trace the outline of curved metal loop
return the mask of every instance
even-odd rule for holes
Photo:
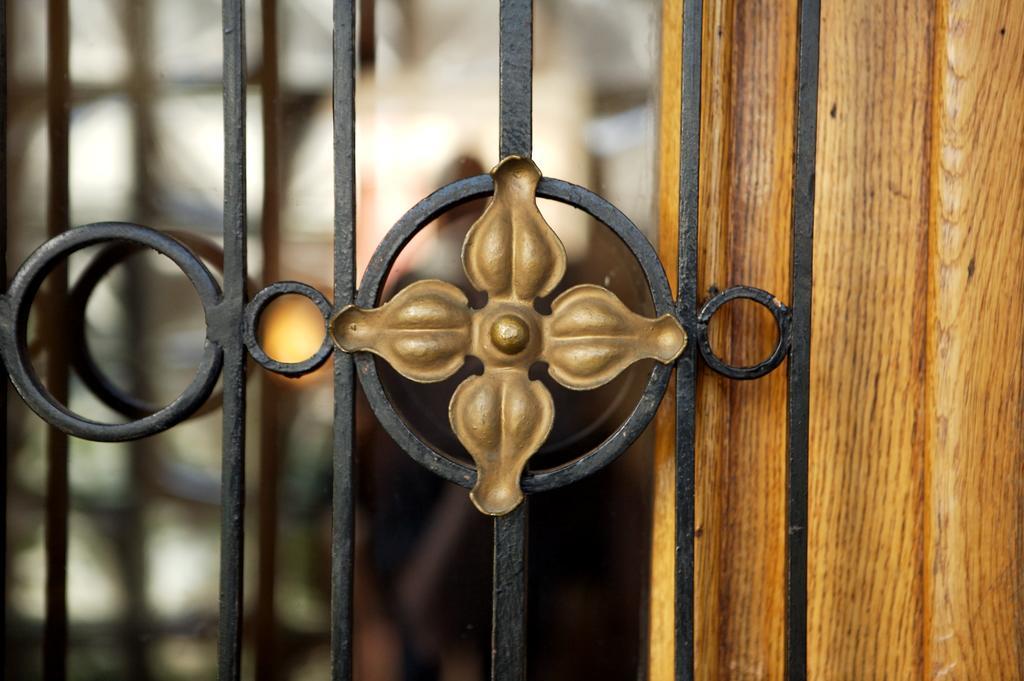
[[[733,379],[742,380],[751,380],[765,376],[782,363],[788,353],[790,342],[791,310],[771,293],[754,287],[744,286],[734,286],[718,293],[706,302],[698,314],[695,329],[695,333],[703,359],[716,372]],[[736,366],[723,361],[712,349],[708,335],[708,326],[712,317],[724,304],[737,299],[751,300],[765,307],[772,315],[776,325],[778,336],[776,346],[768,357],[754,365],[746,366]]]
[[[172,427],[194,413],[209,397],[217,380],[223,361],[223,351],[219,344],[209,338],[210,320],[222,297],[219,285],[202,261],[176,239],[150,228],[128,223],[107,222],[88,225],[69,230],[43,244],[23,264],[13,278],[0,311],[0,334],[3,358],[13,384],[26,403],[45,421],[73,436],[96,441],[123,441],[149,436]],[[31,362],[27,344],[27,333],[29,313],[36,294],[48,274],[65,258],[82,249],[106,242],[125,242],[141,244],[167,257],[183,271],[192,283],[203,306],[207,322],[207,338],[202,359],[193,380],[174,401],[152,414],[121,424],[100,423],[80,416],[56,400],[42,383]]]
[[[327,329],[327,323],[332,313],[332,306],[321,292],[306,284],[293,281],[284,281],[271,284],[258,292],[245,308],[244,319],[243,339],[250,354],[257,363],[267,370],[289,377],[299,377],[313,371],[322,366],[332,352],[332,344]],[[323,342],[314,354],[305,360],[291,363],[275,360],[266,353],[260,344],[257,334],[260,318],[267,305],[283,295],[298,295],[307,298],[319,309],[325,321]]]
[[[88,303],[99,282],[116,266],[131,256],[144,250],[147,246],[134,242],[123,241],[111,244],[98,253],[77,278],[69,294],[68,309],[68,325],[71,336],[69,346],[69,358],[76,373],[93,394],[109,407],[131,419],[139,419],[156,412],[161,408],[137,397],[112,382],[102,371],[93,358],[86,333],[85,314]],[[180,242],[219,272],[223,266],[223,252],[218,243],[195,234],[172,230],[161,231]],[[190,417],[196,417],[213,411],[220,407],[222,397],[221,392],[216,392]]]
[[[376,249],[364,274],[355,302],[359,308],[369,309],[379,305],[382,286],[401,251],[419,231],[441,214],[469,201],[490,196],[495,189],[492,175],[480,175],[454,182],[429,195],[414,206],[390,229]],[[636,440],[653,418],[669,381],[672,365],[655,362],[640,400],[629,416],[603,443],[574,460],[550,469],[523,472],[520,482],[522,492],[531,493],[556,489],[576,482],[598,471],[616,459]],[[657,315],[676,315],[670,288],[659,258],[646,236],[616,207],[587,189],[561,180],[540,177],[536,190],[536,197],[555,200],[582,210],[612,230],[630,250],[642,268]],[[477,479],[476,469],[435,448],[420,438],[396,411],[382,385],[375,358],[365,351],[355,354],[357,372],[370,405],[380,423],[401,448],[413,459],[442,478],[467,488],[473,488]]]

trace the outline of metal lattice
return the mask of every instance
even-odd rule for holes
[[[223,71],[225,154],[222,287],[203,260],[210,251],[199,239],[127,223],[96,223],[55,234],[19,267],[0,303],[0,341],[6,373],[24,401],[47,423],[70,435],[95,441],[123,441],[145,437],[174,427],[207,404],[218,378],[222,378],[223,444],[219,642],[219,679],[239,679],[241,641],[246,362],[249,355],[267,371],[294,377],[313,371],[333,356],[334,378],[333,519],[331,561],[332,680],[352,679],[354,536],[354,402],[357,375],[377,419],[407,455],[438,476],[459,486],[473,487],[478,471],[420,438],[399,415],[383,387],[375,358],[365,352],[350,355],[332,344],[327,328],[333,316],[351,304],[370,309],[380,304],[382,286],[403,248],[430,222],[451,208],[495,193],[492,175],[480,175],[446,185],[410,208],[381,241],[357,290],[355,278],[355,151],[356,13],[354,0],[334,1],[334,288],[330,297],[298,281],[274,283],[247,299],[245,138],[246,88],[244,0],[223,1]],[[535,196],[571,205],[599,221],[620,239],[640,265],[657,314],[675,319],[692,341],[672,364],[654,364],[641,397],[626,421],[599,446],[556,468],[526,471],[518,483],[527,496],[569,485],[599,470],[621,455],[650,423],[676,368],[676,678],[689,680],[693,676],[694,460],[695,403],[698,356],[716,372],[734,379],[759,379],[789,359],[789,417],[787,475],[787,679],[805,679],[806,637],[807,437],[819,0],[801,2],[793,208],[792,295],[788,307],[772,294],[745,286],[731,287],[700,303],[697,278],[702,13],[701,0],[684,1],[678,297],[674,300],[656,251],[640,230],[617,208],[593,192],[558,179],[541,178]],[[207,318],[205,352],[196,376],[178,399],[155,411],[103,380],[86,353],[72,358],[85,383],[108,404],[132,419],[122,424],[97,423],[68,410],[64,395],[49,392],[33,367],[27,341],[29,312],[46,276],[59,269],[72,253],[96,244],[110,244],[72,288],[65,305],[79,315],[94,286],[113,266],[138,249],[152,249],[173,261],[192,282]],[[526,678],[527,502],[494,519],[491,679],[512,681]],[[533,1],[500,0],[500,135],[497,158],[532,156]],[[722,305],[741,297],[768,308],[776,323],[779,341],[767,360],[750,367],[733,366],[714,354],[707,335],[710,319]],[[256,333],[261,313],[272,300],[286,294],[306,296],[321,311],[325,324],[324,344],[307,361],[291,364],[275,361],[261,348]],[[47,655],[61,654],[66,642],[66,622],[47,622]],[[67,64],[67,31],[62,40],[50,53]],[[51,196],[52,210],[67,212],[67,195]],[[66,149],[66,127],[54,140]],[[5,80],[0,114],[6,114]],[[66,12],[50,21],[67,22]],[[6,74],[6,48],[0,69]]]

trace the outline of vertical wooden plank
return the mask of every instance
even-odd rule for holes
[[[785,494],[785,374],[781,370],[757,381],[737,382],[704,371],[701,375],[698,420],[698,644],[699,678],[783,678]],[[792,160],[793,96],[795,82],[796,2],[741,2],[718,0],[709,4],[705,33],[706,67],[702,199],[701,288],[709,298],[712,290],[742,283],[756,286],[784,295],[789,285],[789,225]],[[716,350],[738,364],[753,363],[767,354],[775,336],[774,323],[753,306],[738,305],[722,309],[720,322],[711,329]]]
[[[1024,492],[1024,378],[1021,349],[1024,345],[1024,149],[1024,4],[1017,0],[941,0],[935,56],[935,126],[933,156],[932,226],[930,244],[927,369],[928,511],[926,669],[927,679],[1018,679],[1024,677],[1022,496]]]
[[[655,419],[652,492],[651,568],[648,615],[648,680],[653,681],[669,681],[673,679],[674,655],[673,624],[675,529],[675,390],[674,379],[665,394]],[[674,295],[677,279],[679,188],[679,139],[682,23],[681,0],[662,0],[661,9],[660,86],[658,144],[658,250]]]
[[[934,4],[931,0],[825,2],[822,11],[811,372],[808,633],[808,676],[813,679],[922,678],[923,626],[924,371],[927,295],[932,49]]]
[[[785,374],[781,369],[765,379],[742,384],[702,370],[697,403],[696,677],[701,679],[782,678],[783,668],[785,493]],[[785,296],[789,283],[789,233],[796,34],[796,2],[709,0],[705,2],[702,129],[700,269],[701,291],[745,282]],[[650,622],[650,680],[671,679],[671,637],[671,593],[673,437],[671,400],[667,397],[656,426],[654,522]],[[671,281],[675,275],[678,196],[678,145],[681,2],[663,1],[659,182],[659,250]],[[764,355],[775,339],[774,323],[743,305],[725,307],[713,329],[715,348],[728,358],[752,362]]]
[[[710,613],[706,626],[720,626],[718,672],[701,677],[711,679],[783,679],[786,461],[786,412],[787,380],[784,366],[768,375],[755,381],[728,381],[728,425],[721,449],[723,477],[718,488],[701,491],[721,497],[720,515],[719,613]],[[723,210],[728,268],[727,280],[707,282],[720,288],[743,283],[765,289],[789,302],[791,230],[790,226],[796,60],[797,4],[795,0],[734,1],[733,22],[720,33],[730,38],[731,70],[723,75],[731,80],[728,164]],[[734,305],[724,326],[732,361],[737,364],[752,364],[768,355],[777,336],[773,319],[755,305]],[[700,441],[701,449],[714,449],[711,441]]]
[[[701,363],[699,367],[696,406],[695,455],[696,475],[695,560],[695,679],[721,679],[722,638],[728,604],[723,570],[726,524],[724,516],[728,475],[727,466],[730,380],[710,371]],[[698,287],[703,301],[710,286],[721,288],[728,275],[728,242],[732,132],[731,38],[733,3],[729,0],[706,0],[704,9],[700,187],[700,228],[698,246]],[[730,356],[729,320],[731,310],[723,310],[725,323],[710,328],[712,345],[725,356]]]

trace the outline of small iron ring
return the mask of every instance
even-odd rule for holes
[[[326,327],[332,313],[332,306],[320,291],[304,283],[292,281],[283,281],[271,284],[258,292],[245,308],[244,317],[243,340],[250,354],[257,363],[267,370],[289,377],[299,377],[313,371],[322,366],[332,352],[333,345]],[[325,333],[324,340],[316,352],[308,358],[300,362],[281,362],[270,357],[263,349],[257,336],[260,318],[266,307],[274,300],[284,295],[297,295],[305,297],[313,303],[321,313],[325,321]]]
[[[472,200],[487,197],[493,193],[493,178],[489,175],[479,175],[451,183],[429,195],[414,206],[390,229],[378,246],[366,269],[355,302],[359,307],[370,308],[378,305],[383,284],[401,251],[419,231],[444,212]],[[624,422],[601,444],[576,459],[549,469],[524,472],[521,482],[522,491],[529,493],[553,490],[576,482],[602,469],[623,453],[640,435],[654,417],[668,383],[673,366],[655,363],[639,402]],[[657,315],[676,314],[670,289],[661,262],[647,237],[616,207],[587,189],[561,180],[542,178],[537,189],[537,197],[555,200],[582,210],[613,231],[633,254],[643,271]],[[360,352],[355,355],[356,370],[368,401],[379,422],[400,447],[413,459],[441,478],[471,489],[476,480],[476,470],[424,442],[397,413],[381,383],[376,362],[370,353]]]
[[[71,229],[44,243],[22,264],[12,281],[0,311],[0,349],[12,383],[26,403],[44,420],[70,435],[94,441],[125,441],[152,435],[170,428],[194,413],[209,397],[218,378],[223,361],[223,351],[219,344],[210,339],[210,320],[222,298],[220,287],[206,266],[189,249],[173,238],[150,228],[128,223],[105,222]],[[192,283],[202,304],[207,321],[207,336],[202,360],[192,381],[180,395],[168,405],[147,416],[121,424],[100,423],[80,416],[55,399],[42,383],[31,362],[27,345],[27,330],[30,310],[36,294],[46,277],[63,259],[82,249],[105,242],[134,242],[150,248],[167,257],[181,269]]]
[[[705,303],[697,317],[695,333],[703,359],[716,372],[730,378],[738,380],[751,380],[765,376],[779,366],[788,354],[790,343],[791,309],[770,293],[754,287],[744,286],[734,286],[718,293]],[[725,304],[736,299],[751,300],[766,308],[772,315],[776,325],[778,338],[775,348],[767,358],[753,365],[747,366],[736,366],[723,361],[712,349],[708,334],[708,326],[713,315]]]
[[[85,330],[85,313],[88,302],[100,281],[116,266],[132,255],[143,251],[146,247],[138,242],[113,242],[98,253],[77,278],[69,294],[68,314],[70,339],[69,358],[74,369],[84,384],[107,406],[132,419],[142,418],[159,410],[159,406],[150,404],[118,386],[105,375],[92,356]],[[200,258],[210,263],[215,270],[220,271],[223,266],[223,252],[215,242],[195,234],[171,230],[161,230],[165,234],[179,241]],[[219,408],[223,396],[218,392],[214,394],[191,416],[196,417]]]

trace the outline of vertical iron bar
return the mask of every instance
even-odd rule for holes
[[[43,643],[43,676],[46,681],[62,681],[66,676],[67,630],[67,611],[66,588],[68,536],[68,437],[50,425],[47,429],[47,450],[48,466],[46,520],[46,613]],[[69,20],[68,0],[49,0],[47,22],[48,50],[47,105],[49,152],[48,235],[51,239],[69,227],[69,135],[70,115]],[[66,403],[68,379],[66,337],[60,327],[67,291],[67,265],[63,263],[50,274],[46,287],[46,301],[42,329],[47,349],[46,380],[48,389],[59,402]]]
[[[675,567],[675,678],[679,681],[691,681],[694,673],[694,559],[695,495],[695,426],[697,375],[697,345],[690,342],[677,362],[676,389],[676,544]],[[691,332],[698,308],[698,247],[702,47],[702,0],[684,0],[681,90],[679,228],[677,289],[679,314]]]
[[[278,417],[279,394],[274,376],[265,371],[260,373],[259,422],[258,570],[257,577],[257,601],[254,627],[255,681],[270,681],[277,678],[278,660],[276,636],[275,575],[278,528],[278,483],[280,452]],[[264,286],[279,280],[281,183],[280,166],[280,98],[278,34],[278,0],[261,0],[261,17],[263,53],[261,75],[261,96],[263,131],[263,162],[264,188],[261,224],[261,236]]]
[[[494,527],[493,570],[494,574],[492,620],[492,662],[491,681],[521,681],[526,678],[526,601],[528,534],[528,501],[524,500],[520,506],[507,515],[495,518]]]
[[[238,681],[240,673],[243,573],[245,408],[245,351],[242,336],[246,275],[246,69],[244,0],[223,0],[224,177],[223,272],[224,290],[220,313],[218,339],[224,351],[223,383],[223,440],[222,444],[220,598],[218,664],[218,681]]]
[[[0,289],[7,290],[7,217],[8,213],[7,196],[7,15],[6,0],[0,0]],[[7,396],[9,388],[6,367],[0,362],[0,455],[3,459],[0,463],[0,552],[0,591],[3,591],[3,605],[0,614],[0,632],[4,641],[4,649],[7,649],[7,565],[8,561],[7,540],[7,503],[8,459]],[[0,679],[7,679],[6,664],[0,670]]]
[[[533,0],[500,0],[499,62],[500,95],[500,158],[510,155],[530,157],[532,153],[532,81],[533,59]]]
[[[0,0],[0,288],[7,291],[7,4],[6,0]],[[0,380],[3,384],[0,394],[0,428],[3,432],[3,439],[0,443],[0,456],[4,459],[0,465],[0,543],[0,589],[3,593],[3,603],[7,603],[7,414],[7,368],[0,364]],[[5,606],[3,620],[0,624],[0,631],[3,635],[4,648],[7,648],[7,610]],[[0,679],[6,678],[6,672],[0,670]]]
[[[526,677],[527,658],[526,643],[526,617],[527,567],[529,498],[510,514],[494,518],[493,558],[491,681],[523,681]],[[500,126],[499,155],[503,158],[511,154],[529,158],[532,153],[533,0],[501,0],[499,14],[499,92]]]
[[[337,349],[334,353],[334,432],[333,455],[331,590],[331,681],[351,681],[353,673],[353,625],[354,531],[355,374],[352,356]],[[356,189],[355,143],[356,28],[356,0],[334,0],[333,75],[334,175],[334,302],[336,311],[354,301],[356,276],[355,249]]]
[[[801,0],[799,14],[798,62],[793,182],[791,291],[792,307],[791,343],[788,366],[788,410],[786,585],[786,616],[785,665],[787,681],[804,681],[806,674],[808,475],[812,269],[819,48],[820,0]]]

